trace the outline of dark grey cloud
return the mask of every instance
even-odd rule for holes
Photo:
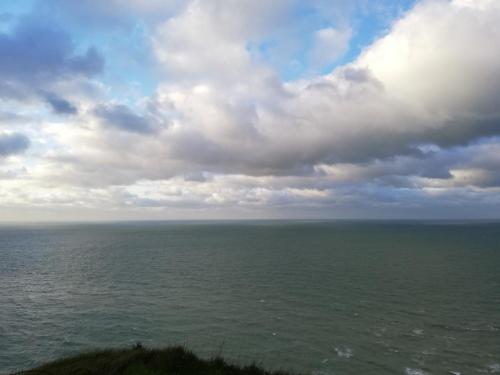
[[[136,114],[126,106],[117,104],[113,105],[105,105],[97,107],[94,111],[94,113],[101,121],[104,124],[124,131],[145,134],[154,132],[153,121],[147,117]]]
[[[20,21],[12,32],[0,34],[0,73],[3,80],[10,81],[19,81],[30,84],[44,82],[48,80],[57,80],[76,75],[92,76],[101,72],[104,65],[104,60],[94,47],[88,48],[84,54],[76,54],[74,45],[69,35],[60,29],[47,23],[38,23],[29,17]]]
[[[66,100],[53,93],[44,93],[45,100],[51,107],[55,113],[62,114],[68,114],[70,115],[77,114],[77,108],[73,104]]]
[[[0,157],[4,157],[24,152],[29,147],[30,143],[29,139],[25,136],[21,134],[16,133],[12,134],[0,134]]]
[[[346,67],[339,72],[347,81],[358,83],[370,83],[374,84],[379,87],[382,87],[381,83],[376,80],[369,70],[357,67]]]
[[[460,145],[466,145],[479,139],[494,136],[500,134],[500,113],[494,114],[477,114],[465,116],[459,116],[451,121],[448,121],[445,125],[440,128],[429,131],[427,135],[428,140],[442,147],[450,147]],[[497,97],[497,107],[500,103],[500,99]]]
[[[78,53],[72,39],[68,33],[49,21],[43,22],[33,16],[20,18],[11,31],[0,33],[0,97],[22,101],[34,98],[38,98],[49,103],[56,113],[75,113],[76,109],[73,105],[53,92],[53,87],[59,82],[82,77],[89,78],[101,73],[104,68],[104,59],[94,47],[89,47],[83,53]]]

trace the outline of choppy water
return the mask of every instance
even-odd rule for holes
[[[48,360],[90,349],[114,346],[129,346],[138,340],[148,346],[185,344],[204,357],[220,353],[233,361],[246,363],[254,361],[265,366],[317,374],[475,374],[500,373],[500,224],[442,223],[251,222],[247,223],[167,223],[0,227],[0,373],[24,369]]]

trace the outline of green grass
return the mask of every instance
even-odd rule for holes
[[[226,363],[222,358],[218,357],[206,360],[198,358],[196,355],[182,347],[171,347],[163,349],[147,349],[140,346],[131,349],[109,350],[88,353],[55,361],[31,370],[17,373],[19,375],[120,375],[252,375],[289,375],[284,372],[270,372],[254,365],[244,366],[239,366]]]

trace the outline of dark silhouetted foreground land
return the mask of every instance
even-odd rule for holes
[[[191,352],[182,347],[173,347],[157,350],[147,349],[140,347],[130,349],[98,351],[56,361],[31,370],[17,373],[19,375],[119,375],[228,375],[288,375],[284,372],[270,372],[253,365],[242,367],[226,363],[221,357],[205,360],[199,358]]]

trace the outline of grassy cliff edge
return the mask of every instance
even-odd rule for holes
[[[72,357],[58,360],[33,369],[16,373],[16,375],[146,375],[290,375],[285,372],[270,372],[254,365],[240,366],[229,364],[219,356],[211,359],[201,359],[188,350],[180,346],[161,349],[146,349],[139,345],[131,349],[106,350],[87,353]]]

